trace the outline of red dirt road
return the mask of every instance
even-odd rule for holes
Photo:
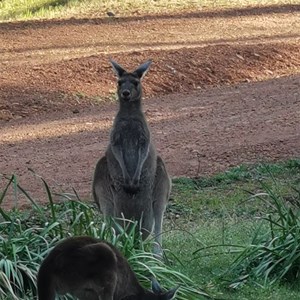
[[[17,174],[21,185],[40,201],[46,201],[40,180],[34,177],[27,169],[32,169],[44,178],[57,191],[70,191],[73,186],[82,198],[89,198],[94,165],[104,152],[108,142],[108,135],[117,107],[117,102],[103,100],[113,98],[112,94],[115,89],[113,74],[107,60],[110,55],[127,67],[134,68],[145,59],[153,57],[154,63],[144,80],[145,96],[144,106],[154,140],[172,176],[200,176],[218,172],[239,164],[261,161],[272,161],[300,156],[300,44],[299,5],[277,8],[233,11],[213,13],[203,12],[184,15],[147,17],[118,20],[84,19],[57,20],[0,24],[1,43],[0,48],[1,81],[0,86],[0,174]],[[7,199],[3,206],[8,207],[14,206],[13,197]]]

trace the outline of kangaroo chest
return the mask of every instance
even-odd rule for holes
[[[149,150],[150,138],[150,134],[146,123],[138,119],[131,118],[127,119],[124,118],[117,121],[112,132],[111,137],[111,145],[117,149],[122,157],[124,164],[129,175],[133,177],[136,171],[140,166],[141,162],[143,164],[148,155]]]
[[[116,121],[113,129],[111,139],[112,137],[112,142],[122,141],[124,142],[128,141],[133,142],[135,146],[138,146],[140,141],[144,140],[142,139],[149,140],[150,138],[150,133],[147,125],[145,121],[138,118],[139,119],[131,118],[120,118],[120,119]]]

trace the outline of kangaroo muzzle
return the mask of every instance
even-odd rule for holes
[[[129,99],[131,95],[131,94],[130,90],[126,89],[124,91],[123,90],[121,94],[124,99]]]

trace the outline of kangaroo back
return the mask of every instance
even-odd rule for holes
[[[50,253],[43,262],[39,270],[37,283],[38,289],[39,300],[55,300],[55,294],[63,294],[68,293],[82,300],[98,300],[100,296],[104,299],[111,300],[115,291],[117,280],[117,259],[116,255],[110,246],[93,238],[87,237],[76,237],[67,239],[58,244]]]

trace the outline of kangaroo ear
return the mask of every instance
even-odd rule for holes
[[[152,287],[152,291],[156,294],[161,294],[163,292],[161,287],[157,280],[153,277],[151,279]]]
[[[112,66],[113,70],[119,79],[124,73],[126,73],[125,69],[118,64],[118,63],[111,59],[110,58],[110,62]]]
[[[176,287],[168,291],[164,294],[164,300],[170,300],[174,298],[172,297],[174,297],[176,293],[179,288],[179,287],[180,286]]]
[[[152,60],[149,60],[147,61],[138,67],[133,73],[137,75],[140,79],[141,80],[142,80],[148,71],[150,66],[152,62]]]

